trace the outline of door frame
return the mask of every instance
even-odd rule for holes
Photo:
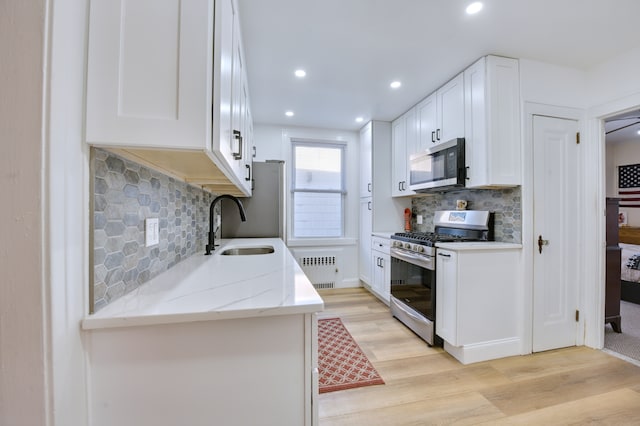
[[[597,105],[587,109],[587,139],[590,143],[585,146],[585,164],[595,164],[598,168],[598,172],[584,175],[585,187],[597,189],[594,193],[595,199],[586,199],[581,208],[592,210],[585,215],[585,231],[589,228],[591,233],[596,232],[595,244],[584,248],[585,252],[586,265],[591,275],[585,276],[584,287],[587,326],[585,328],[585,345],[599,349],[604,348],[605,272],[605,208],[606,186],[604,119],[640,107],[640,92],[612,101]]]
[[[522,354],[532,353],[533,343],[533,278],[535,249],[534,222],[533,218],[534,208],[533,190],[534,178],[533,149],[533,116],[538,115],[578,121],[578,128],[581,134],[585,134],[585,110],[567,107],[561,107],[530,102],[525,102],[523,110],[523,143],[522,210],[523,280],[522,303],[523,310],[521,324]],[[582,149],[579,154],[578,165],[579,187],[577,188],[578,194],[579,206],[585,206],[584,189],[588,187],[584,179],[584,154],[586,150]],[[585,274],[583,249],[585,245],[578,243],[577,262],[580,273],[578,279],[579,284],[584,282]],[[579,331],[584,329],[585,315],[581,315],[577,328],[576,345],[583,345],[585,334]],[[582,285],[578,285],[578,308],[582,313],[584,310],[584,289]],[[579,216],[578,231],[579,236],[584,236],[585,223]]]

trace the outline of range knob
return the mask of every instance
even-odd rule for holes
[[[394,241],[393,243],[393,247],[402,247],[403,245],[403,243],[399,241]]]
[[[409,249],[413,248],[412,247],[411,243],[406,242],[404,245],[404,248]]]
[[[423,253],[425,250],[424,246],[420,245],[417,245],[415,248],[416,251],[420,253]]]

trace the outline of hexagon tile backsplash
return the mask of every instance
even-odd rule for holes
[[[423,224],[417,224],[415,217],[412,221],[412,229],[423,232],[433,231],[433,222],[434,212],[438,210],[456,210],[456,200],[464,200],[468,201],[467,210],[486,210],[494,213],[494,240],[503,242],[522,243],[521,187],[501,189],[466,189],[453,192],[437,193],[429,196],[417,197],[412,198],[412,210],[414,214],[423,216]]]
[[[103,150],[92,149],[93,177],[93,292],[93,311],[96,311],[198,251],[204,251],[208,229],[209,206],[215,195]],[[145,218],[159,218],[160,244],[145,248]]]

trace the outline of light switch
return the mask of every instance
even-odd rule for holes
[[[155,245],[159,243],[159,218],[145,218],[145,246],[148,247]]]

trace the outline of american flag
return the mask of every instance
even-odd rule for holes
[[[640,207],[640,164],[618,166],[618,192],[620,199],[619,207]]]

